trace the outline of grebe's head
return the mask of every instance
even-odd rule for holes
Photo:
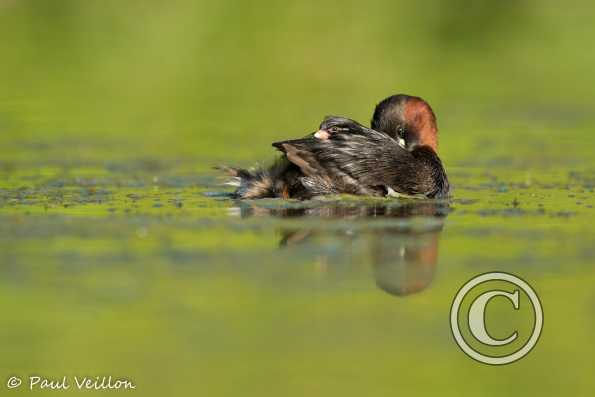
[[[355,121],[344,117],[336,116],[327,116],[322,122],[319,127],[319,129],[314,135],[316,138],[324,140],[329,139],[332,135],[340,133],[359,134],[364,134],[368,129]]]
[[[398,141],[410,150],[416,147],[425,145],[430,147],[437,153],[438,139],[438,129],[435,116],[433,111],[429,104],[422,99],[418,97],[402,94],[398,94],[389,97],[380,102],[375,109],[371,123],[372,129],[386,133]]]

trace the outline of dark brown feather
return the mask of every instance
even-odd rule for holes
[[[442,197],[448,193],[448,183],[440,161],[431,148],[423,146],[417,148],[410,152],[399,145],[394,139],[383,133],[366,128],[363,134],[359,128],[357,134],[344,133],[336,134],[327,140],[311,138],[280,142],[273,145],[286,154],[288,160],[297,166],[308,177],[315,178],[323,183],[311,183],[317,186],[331,185],[335,192],[365,195],[385,195],[388,187],[400,194],[413,196],[422,195],[428,197]]]

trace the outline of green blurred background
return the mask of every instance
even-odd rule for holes
[[[369,2],[2,1],[2,85],[1,107],[3,160],[25,160],[29,154],[22,146],[48,144],[72,145],[61,154],[61,161],[103,162],[107,149],[113,156],[173,158],[199,163],[212,158],[250,160],[269,154],[272,140],[313,130],[325,114],[346,114],[364,122],[370,119],[373,105],[392,93],[403,92],[425,97],[436,110],[444,135],[442,142],[444,160],[453,165],[510,156],[511,162],[549,164],[572,161],[578,164],[590,158],[593,134],[578,134],[592,127],[595,52],[590,51],[594,31],[589,1],[560,5],[558,1]],[[547,150],[548,159],[517,152],[532,142],[534,148]],[[470,155],[488,144],[498,146],[497,154]],[[547,141],[556,140],[555,150],[548,150]]]
[[[27,389],[6,390],[8,376],[111,375],[135,380],[138,395],[270,396],[335,395],[592,395],[595,388],[593,334],[594,270],[595,102],[595,6],[589,1],[340,1],[92,1],[0,0],[0,307],[3,319],[0,329],[0,394],[28,395]],[[275,158],[270,142],[312,132],[325,114],[345,115],[367,124],[376,102],[396,92],[422,96],[434,107],[440,126],[440,152],[455,190],[452,211],[438,231],[428,217],[415,217],[424,233],[416,234],[400,222],[394,234],[392,221],[333,216],[323,222],[316,216],[288,220],[271,215],[303,204],[272,201],[242,204],[212,196],[227,189],[211,165],[225,163],[247,166]],[[500,269],[521,275],[535,287],[543,302],[547,322],[539,346],[524,360],[504,368],[485,367],[467,358],[453,343],[448,325],[449,304],[459,287],[474,274]],[[390,247],[437,247],[441,246],[425,289],[417,294],[395,297],[378,288],[378,251],[397,257]],[[307,242],[282,247],[288,230],[316,232]],[[509,313],[505,304],[493,317],[505,321]]]

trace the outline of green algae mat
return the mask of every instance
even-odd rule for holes
[[[256,2],[40,2],[0,0],[0,43],[0,396],[20,395],[265,396],[593,395],[595,307],[595,101],[594,52],[588,50],[595,34],[593,5],[585,1],[568,8],[554,1],[454,2]],[[269,143],[314,131],[325,114],[342,114],[367,123],[376,102],[399,91],[422,96],[435,108],[440,128],[440,152],[454,190],[449,202],[333,197],[305,202],[271,199],[240,202],[229,198],[224,176],[211,168],[219,164],[247,166],[269,163],[277,155]],[[449,319],[454,295],[472,277],[497,270],[525,279],[539,296],[544,316],[540,339],[528,355],[510,365],[492,366],[472,360],[455,342]],[[498,356],[518,348],[531,332],[531,309],[523,295],[517,311],[505,297],[494,298],[486,309],[485,328],[499,341],[518,331],[519,339],[501,354],[493,346],[484,351]],[[91,379],[91,388],[79,387],[84,378]]]

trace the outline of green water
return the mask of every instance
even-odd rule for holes
[[[5,388],[9,377],[102,376],[131,379],[138,388],[118,393],[141,395],[255,396],[520,395],[592,395],[594,390],[595,206],[595,109],[594,11],[588,1],[566,6],[554,1],[361,2],[204,2],[110,1],[100,2],[0,0],[0,96],[0,395],[107,395],[117,391],[35,390]],[[398,91],[422,96],[431,103],[439,119],[441,155],[454,190],[451,203],[356,199],[342,196],[308,203],[274,200],[236,202],[225,197],[224,178],[210,168],[216,164],[250,165],[275,158],[270,142],[311,132],[326,114],[342,114],[366,123],[376,102]],[[450,305],[459,288],[474,275],[497,270],[515,274],[530,282],[542,301],[545,319],[541,340],[528,356],[509,366],[495,367],[473,362],[454,343],[449,324]],[[488,327],[500,339],[528,327],[504,299],[489,307]]]

